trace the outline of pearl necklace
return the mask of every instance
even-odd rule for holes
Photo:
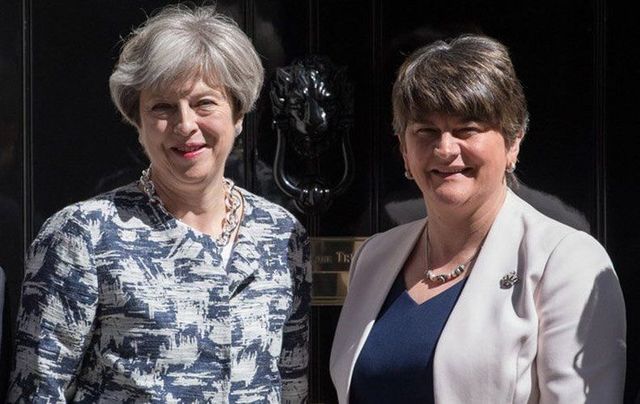
[[[429,261],[429,244],[430,246],[429,238],[428,227],[429,226],[425,225],[425,267],[424,276],[430,281],[436,283],[443,284],[449,281],[458,277],[463,274],[466,269],[477,255],[480,249],[480,246],[471,257],[462,263],[457,265],[453,270],[448,273],[444,274],[434,274],[430,268]]]
[[[215,240],[217,247],[225,247],[229,242],[232,235],[238,227],[240,223],[238,211],[242,204],[242,198],[240,193],[235,189],[235,185],[233,181],[223,177],[224,198],[225,208],[226,211],[222,226],[222,232]],[[139,182],[142,189],[151,202],[155,203],[166,213],[170,214],[162,203],[156,192],[155,187],[151,179],[151,165],[147,169],[143,170]]]

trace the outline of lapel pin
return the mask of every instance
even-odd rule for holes
[[[512,271],[503,276],[500,281],[500,286],[502,289],[506,289],[510,288],[514,285],[519,281],[519,277],[517,276],[515,271]]]

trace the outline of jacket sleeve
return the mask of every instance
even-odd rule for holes
[[[73,396],[74,382],[89,340],[97,304],[97,279],[92,260],[92,247],[86,226],[63,211],[49,219],[29,249],[25,262],[25,273],[17,322],[15,358],[8,395],[9,402],[65,402]]]
[[[279,364],[282,386],[282,403],[292,404],[308,402],[309,333],[309,318],[311,295],[311,284],[310,243],[307,233],[301,225],[296,222],[296,226],[289,241],[288,265],[292,278],[292,308],[283,330],[283,340]]]
[[[536,303],[539,316],[538,352],[536,361],[538,381],[540,392],[540,403],[622,403],[625,371],[626,329],[624,302],[619,283],[611,262],[604,249],[595,239],[583,232],[575,232],[562,239],[550,256],[536,294]]]

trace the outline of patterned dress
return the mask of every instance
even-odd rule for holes
[[[226,267],[215,240],[177,220],[153,203],[134,183],[63,209],[46,222],[28,253],[18,322],[16,360],[10,383],[9,402],[127,402],[224,403],[269,402],[299,403],[307,401],[307,382],[310,290],[309,243],[305,231],[292,215],[282,208],[244,190],[240,190],[245,200],[244,215]]]

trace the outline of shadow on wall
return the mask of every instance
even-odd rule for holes
[[[574,368],[577,373],[584,376],[585,383],[583,387],[586,399],[585,404],[598,404],[606,402],[608,397],[595,396],[585,380],[593,380],[593,373],[599,370],[592,367],[585,369],[581,364],[588,363],[606,367],[610,362],[618,362],[620,355],[625,355],[626,343],[621,339],[616,347],[617,351],[603,350],[602,347],[611,346],[607,341],[597,339],[605,334],[592,332],[592,328],[601,326],[608,323],[607,319],[611,314],[607,308],[616,307],[623,298],[618,287],[618,281],[613,271],[608,270],[599,274],[595,281],[589,297],[589,301],[581,316],[578,327],[578,338],[584,346],[574,359]],[[626,332],[622,328],[619,332],[623,337]],[[622,392],[622,385],[618,388]]]
[[[584,214],[572,207],[555,196],[529,187],[521,183],[516,189],[512,189],[513,192],[543,214],[566,225],[590,234],[590,225]],[[422,198],[411,199],[387,203],[384,207],[384,212],[389,218],[394,225],[398,225],[422,218],[426,216],[427,212]]]

